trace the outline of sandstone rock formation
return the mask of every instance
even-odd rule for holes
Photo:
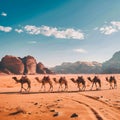
[[[25,67],[24,69],[24,73],[27,74],[36,74],[36,67],[37,63],[35,58],[31,56],[27,56],[23,58],[22,57],[22,61]]]
[[[37,73],[42,74],[53,74],[53,72],[49,69],[44,66],[40,61],[37,65]]]
[[[46,74],[53,74],[55,73],[51,70],[47,68],[44,68],[44,69],[46,72]]]
[[[12,73],[17,74],[23,74],[24,70],[24,65],[21,60],[17,57],[9,55],[6,55],[6,56],[2,58],[1,63],[1,67],[2,71],[6,72],[8,74]]]
[[[37,65],[37,73],[44,74],[46,73],[45,68],[45,67],[40,61]]]
[[[40,62],[37,64],[36,59],[34,57],[30,56],[30,55],[23,58],[13,56],[9,55],[6,55],[5,58],[4,56],[0,62],[0,74],[37,74],[35,73],[42,74],[52,74],[53,72],[47,68]]]

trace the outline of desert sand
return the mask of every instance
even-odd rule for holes
[[[40,89],[41,84],[39,83],[34,79],[36,76],[42,79],[43,75],[28,75],[28,77],[31,81],[31,85],[32,85],[30,92],[30,93],[23,92],[21,93],[19,92],[20,88],[20,84],[16,84],[16,82],[11,78],[14,76],[21,78],[21,75],[0,75],[0,120],[53,120],[75,120],[119,120],[120,118],[120,92],[119,94],[120,88],[120,75],[113,75],[116,77],[117,81],[117,89],[109,89],[109,83],[104,78],[111,75],[96,75],[101,79],[102,85],[102,86],[101,90],[95,90],[95,86],[92,91],[91,89],[90,91],[91,84],[87,79],[88,76],[92,77],[95,75],[91,74],[86,74],[81,76],[85,77],[86,85],[87,86],[85,91],[78,91],[77,85],[73,83],[70,79],[71,78],[76,78],[81,75],[74,75],[70,74],[68,75],[50,75],[51,80],[52,80],[54,88],[53,92],[49,92],[48,90],[49,88],[49,84],[46,84],[46,91],[43,90],[39,91]],[[68,91],[61,91],[63,90],[58,91],[59,84],[54,83],[53,79],[52,78],[56,77],[57,79],[61,76],[65,76],[67,78],[68,84]],[[25,87],[27,87],[26,84]]]

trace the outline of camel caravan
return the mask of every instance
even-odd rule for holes
[[[41,79],[38,77],[33,78],[40,84],[41,84],[40,90],[41,92],[44,88],[44,93],[46,90],[46,84],[49,84],[50,87],[48,91],[51,92],[53,92],[53,87],[54,89],[53,82],[57,84],[59,84],[58,91],[68,91],[68,83],[69,83],[67,79],[65,78],[67,77],[60,77],[57,81],[57,78],[52,78],[51,80],[50,76],[45,76]],[[29,78],[25,75],[26,76],[22,76],[19,80],[17,77],[12,77],[13,81],[14,79],[16,83],[20,83],[21,85],[20,92],[26,91],[24,92],[30,92],[31,86],[31,82]],[[86,89],[86,81],[83,76],[78,76],[77,79],[73,78],[69,79],[75,84],[77,84],[77,87],[78,91],[85,91]],[[87,76],[87,80],[90,81],[91,85],[90,89],[88,90],[92,90],[95,85],[96,90],[101,90],[101,79],[97,76],[92,77],[94,78],[88,77]],[[117,82],[115,76],[109,76],[111,77],[106,77],[105,79],[109,84],[110,88],[109,86],[109,89],[117,89]],[[24,84],[27,84],[27,88],[24,88]]]

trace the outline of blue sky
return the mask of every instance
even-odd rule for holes
[[[61,64],[63,62],[88,61],[94,61],[103,62],[111,58],[115,52],[120,50],[120,0],[0,0],[0,58],[6,55],[12,55],[16,56],[23,57],[27,55],[33,55],[37,60],[37,62],[41,61],[44,65],[49,67]]]

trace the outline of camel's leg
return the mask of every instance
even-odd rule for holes
[[[67,91],[68,90],[68,86],[66,84],[65,87],[64,91]]]
[[[86,88],[86,85],[84,85],[84,92]]]
[[[80,86],[80,84],[78,84],[79,91],[81,91]]]
[[[53,91],[53,86],[50,85],[50,87],[48,91]]]
[[[68,86],[66,84],[66,91],[68,91]]]
[[[95,81],[96,90],[98,90],[97,83]]]
[[[21,87],[20,92],[22,92],[23,86],[22,82],[21,84]]]
[[[31,88],[31,86],[28,82],[28,86],[27,91],[29,92]]]
[[[22,90],[23,88],[26,92],[27,90],[28,89],[24,88],[23,84],[25,83],[22,83]]]
[[[23,83],[21,83],[21,89],[20,91],[21,93],[23,88],[25,91],[28,90],[23,87]]]
[[[41,91],[43,87],[43,85],[42,83],[40,90]]]
[[[23,85],[21,83],[21,87],[20,92],[22,92],[22,87]]]
[[[44,83],[44,93],[46,90],[46,88]]]
[[[60,84],[58,90],[59,91],[61,87],[61,86]]]
[[[101,82],[99,82],[99,88],[101,91]]]
[[[50,90],[52,93],[53,89],[53,85],[50,85]]]
[[[117,84],[114,83],[114,88],[117,89]]]
[[[93,82],[90,90],[92,90],[93,86],[94,86],[94,82]]]
[[[115,89],[115,84],[113,83],[112,82],[113,86],[112,84],[113,89]]]
[[[30,92],[31,87],[29,86],[28,85],[27,92]]]
[[[58,91],[62,90],[62,85],[61,83],[58,89]]]
[[[86,86],[84,85],[83,84],[82,90],[85,91]]]
[[[113,88],[114,90],[112,83],[111,81],[112,90]]]
[[[53,87],[51,86],[49,91],[53,92],[51,91],[53,91]]]
[[[50,92],[51,88],[51,85],[48,91]]]
[[[28,89],[28,92],[30,92],[30,86]]]
[[[110,85],[110,89],[113,89],[112,84],[111,82]]]

